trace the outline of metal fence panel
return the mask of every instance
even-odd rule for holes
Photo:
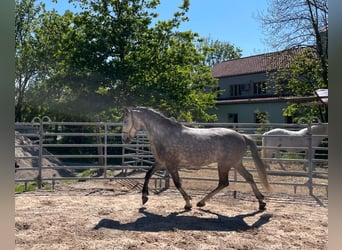
[[[36,177],[26,179],[16,178],[15,182],[37,181],[40,189],[42,181],[69,179],[97,179],[136,178],[128,175],[129,170],[143,172],[150,168],[155,161],[150,151],[149,141],[143,132],[139,132],[135,140],[129,144],[123,144],[121,140],[121,129],[122,123],[88,122],[52,122],[49,118],[36,119],[31,123],[16,123],[15,125],[18,135],[31,139],[31,144],[16,144],[15,148],[30,149],[35,155],[15,155],[16,163],[28,158],[37,163],[37,167],[18,167],[15,171],[37,171]],[[260,151],[265,147],[262,143],[263,133],[273,128],[284,128],[288,130],[297,130],[308,127],[308,132],[304,138],[308,140],[308,145],[304,147],[296,147],[295,150],[306,151],[305,155],[301,152],[292,154],[285,152],[295,148],[289,147],[280,147],[281,151],[280,158],[264,158],[268,163],[277,162],[281,165],[292,163],[303,165],[303,171],[282,169],[269,169],[267,174],[282,176],[299,176],[306,177],[308,182],[304,183],[308,188],[311,195],[314,185],[328,186],[325,184],[318,184],[313,182],[313,178],[318,177],[327,178],[328,173],[327,168],[323,171],[316,166],[328,166],[328,142],[323,138],[328,138],[328,134],[312,135],[309,124],[264,124],[241,123],[184,123],[184,125],[201,128],[222,127],[233,129],[241,133],[248,134],[255,139]],[[85,170],[94,169],[99,172],[97,176],[83,177],[44,177],[43,171],[48,169],[59,170]],[[65,165],[49,166],[44,163],[44,159],[58,159]],[[299,183],[283,182],[274,182],[270,184],[297,186]],[[157,173],[156,178],[168,179],[168,174],[164,171]],[[107,171],[121,170],[120,176],[108,176]],[[312,145],[312,141],[316,136],[323,140],[319,145]],[[212,181],[213,179],[207,178],[185,177],[189,179],[204,181]],[[247,162],[252,160],[248,151],[243,159]],[[234,173],[234,182],[240,182]]]

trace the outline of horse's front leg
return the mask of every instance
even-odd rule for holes
[[[190,202],[191,198],[184,190],[181,185],[181,184],[179,176],[178,171],[175,167],[174,169],[168,169],[168,170],[172,177],[174,183],[176,187],[180,192],[182,195],[186,203],[184,207],[185,210],[191,210],[192,206]]]
[[[145,204],[148,200],[148,189],[149,181],[151,177],[160,167],[161,166],[157,163],[155,163],[148,171],[145,176],[145,179],[142,191],[142,204]]]

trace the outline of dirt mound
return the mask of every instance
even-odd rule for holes
[[[28,137],[21,135],[19,132],[15,131],[15,158],[16,156],[15,167],[16,168],[15,177],[17,179],[34,179],[38,176],[39,156],[39,146],[31,141]],[[72,171],[65,169],[56,170],[52,169],[42,169],[42,178],[61,177],[69,177],[74,175]],[[43,148],[43,155],[51,155],[52,157],[42,159],[42,167],[47,167],[66,166],[59,159],[55,157],[49,152]],[[24,158],[16,158],[18,157],[26,157]],[[32,167],[32,170],[28,169]]]

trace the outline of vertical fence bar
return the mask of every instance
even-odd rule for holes
[[[314,149],[312,147],[312,138],[311,123],[309,123],[308,126],[308,164],[309,172],[308,174],[309,178],[308,182],[309,194],[312,195],[313,195],[313,179],[312,181],[313,174],[312,176],[313,170],[313,151]]]
[[[39,151],[38,168],[38,174],[37,179],[38,189],[41,189],[42,185],[42,166],[43,148],[43,120],[39,118]]]
[[[48,121],[46,122],[51,122],[51,119],[47,116],[43,116],[42,118],[38,117],[34,117],[31,122],[32,124],[33,125],[36,119],[37,120],[39,121],[39,128],[38,132],[39,138],[38,160],[38,168],[37,183],[38,189],[41,189],[42,185],[42,177],[43,153],[43,149],[44,131],[44,120]]]
[[[98,162],[97,166],[99,167],[97,170],[97,176],[99,176],[103,175],[104,169],[102,168],[104,165],[104,160],[103,155],[104,155],[102,138],[101,137],[101,125],[98,123],[96,123],[95,127],[96,137],[95,135],[96,141],[97,145],[98,144],[97,148]]]
[[[107,178],[107,137],[108,139],[107,135],[108,131],[107,129],[107,125],[105,122],[104,127],[104,133],[105,131],[104,140],[104,178]]]

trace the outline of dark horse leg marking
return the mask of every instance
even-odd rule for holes
[[[239,164],[236,168],[236,169],[241,176],[250,184],[255,195],[259,202],[259,208],[260,210],[264,210],[266,205],[267,204],[263,201],[264,197],[261,193],[257,187],[252,175],[252,174],[247,171],[245,167],[241,164]]]
[[[229,171],[230,168],[222,167],[224,166],[220,166],[218,167],[219,181],[218,186],[201,200],[197,204],[198,207],[202,207],[205,206],[205,202],[209,200],[211,198],[216,194],[229,185],[228,175]]]
[[[170,172],[171,175],[174,183],[176,187],[182,195],[186,203],[184,207],[185,210],[191,210],[192,206],[190,202],[191,198],[184,190],[181,185],[181,184],[178,171],[173,169],[172,168],[172,172]]]
[[[148,197],[147,197],[149,193],[148,191],[148,187],[149,181],[151,177],[160,167],[161,166],[157,163],[155,163],[148,171],[145,176],[145,179],[142,191],[142,204],[144,204],[148,201]]]

